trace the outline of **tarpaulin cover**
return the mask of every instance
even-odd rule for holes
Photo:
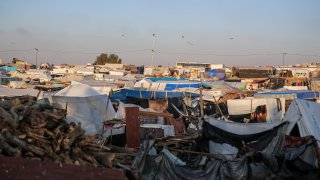
[[[226,143],[231,145],[240,149],[243,148],[243,143],[257,151],[263,151],[263,152],[276,154],[276,153],[280,152],[284,142],[284,137],[287,124],[283,122],[269,123],[250,123],[248,124],[232,122],[228,122],[211,119],[209,122],[204,121],[202,132],[203,141],[211,140],[217,143]]]
[[[303,91],[305,90],[297,91],[289,90],[287,91],[278,91],[262,92],[258,92],[254,94],[255,98],[257,96],[262,96],[266,97],[268,95],[277,95],[277,97],[281,97],[287,95],[294,95],[299,99],[310,99],[319,97],[319,92],[313,91]]]
[[[228,109],[228,113],[231,115],[240,115],[254,113],[257,107],[262,105],[266,105],[266,114],[267,112],[266,121],[268,122],[279,121],[283,118],[285,110],[285,99],[283,98],[250,98],[246,99],[233,99],[227,100]]]
[[[122,89],[120,92],[116,93],[114,93],[111,95],[112,99],[126,100],[126,97],[132,97],[142,99],[148,99],[167,98],[181,97],[188,96],[197,97],[200,95],[193,93],[184,92],[170,91],[150,91],[142,90],[126,89]]]
[[[297,124],[299,131],[301,137],[310,135],[314,136],[318,143],[319,146],[320,144],[320,104],[318,103],[304,100],[296,99],[291,104],[284,118],[284,120],[289,122],[289,125],[286,133],[289,135],[296,124]]]
[[[140,179],[147,180],[153,179],[156,180],[181,179],[190,180],[205,180],[222,179],[220,180],[229,179],[247,179],[249,175],[248,164],[244,158],[240,159],[232,160],[228,161],[220,159],[213,159],[208,161],[204,166],[194,167],[194,168],[183,166],[179,166],[163,153],[156,157],[148,156],[146,160],[145,165],[141,174],[140,175]]]
[[[154,82],[161,81],[175,81],[188,80],[185,78],[178,78],[180,79],[173,77],[163,77],[159,78],[153,77],[149,77],[151,78],[146,78]]]

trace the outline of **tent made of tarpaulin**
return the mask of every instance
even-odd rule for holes
[[[237,99],[227,100],[228,111],[229,115],[240,115],[249,114],[255,112],[256,108],[259,106],[265,105],[266,106],[266,110],[267,116],[266,118],[267,122],[279,121],[283,119],[285,111],[285,99],[283,98],[248,98],[246,99]]]
[[[274,154],[279,153],[282,149],[283,146],[285,133],[287,125],[286,123],[281,121],[269,123],[240,123],[229,121],[218,120],[213,118],[206,118],[203,126],[202,133],[204,139],[211,140],[217,143],[226,143],[238,148],[240,148],[243,146],[243,142],[253,149],[267,153]]]
[[[294,127],[297,125],[301,137],[307,136],[310,135],[314,136],[318,143],[319,146],[320,144],[320,104],[318,103],[304,100],[296,99],[291,104],[284,118],[284,120],[289,122],[289,125],[287,129],[287,134],[290,134]]]
[[[59,108],[67,109],[67,122],[80,122],[82,127],[86,132],[86,133],[91,135],[98,134],[102,132],[103,123],[105,120],[109,120],[113,118],[115,114],[115,111],[110,100],[108,96],[100,93],[93,88],[87,85],[79,83],[72,83],[71,85],[63,89],[52,96],[52,101],[54,105]]]

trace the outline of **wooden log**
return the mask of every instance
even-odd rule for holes
[[[41,148],[25,143],[27,142],[22,141],[16,137],[11,134],[7,129],[3,129],[2,132],[3,135],[10,144],[14,144],[14,145],[23,149],[27,151],[29,151],[41,157],[43,157],[45,154]]]
[[[6,140],[0,132],[0,149],[1,149],[5,152],[10,156],[15,157],[21,156],[21,151],[19,149],[11,147],[6,141]]]

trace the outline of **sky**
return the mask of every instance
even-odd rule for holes
[[[173,66],[177,62],[198,62],[218,64],[224,64],[228,66],[262,66],[271,65],[296,64],[307,62],[320,62],[320,0],[314,0],[218,0],[81,0],[0,0],[0,57],[5,63],[11,62],[13,58],[24,59],[31,63],[36,64],[36,52],[35,48],[39,49],[38,56],[38,63],[48,63],[56,65],[66,63],[71,65],[93,63],[100,53],[117,54],[122,60],[124,64]]]

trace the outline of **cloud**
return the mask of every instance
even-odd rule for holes
[[[30,31],[29,33],[25,28],[21,27],[17,27],[16,30],[17,33],[21,35],[30,35]]]

